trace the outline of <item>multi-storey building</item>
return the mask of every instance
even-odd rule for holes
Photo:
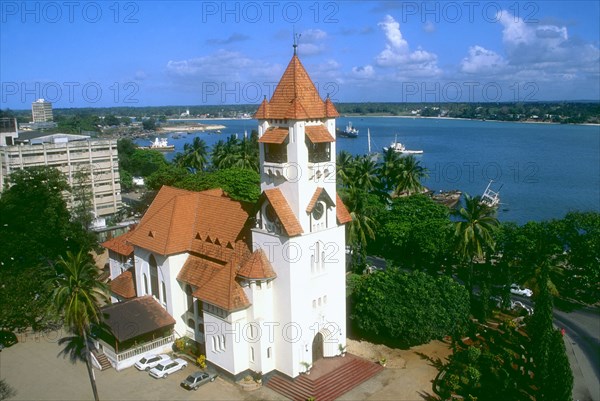
[[[53,120],[52,103],[44,100],[45,99],[39,99],[32,103],[32,118],[34,123],[48,122]]]
[[[73,187],[81,185],[86,186],[91,197],[90,211],[97,217],[109,216],[117,212],[121,206],[121,190],[118,163],[117,140],[98,140],[92,139],[88,136],[63,134],[52,134],[38,137],[33,136],[25,143],[9,146],[0,146],[0,191],[2,191],[7,177],[16,170],[34,166],[47,166],[54,167],[64,173],[69,184]],[[74,206],[75,196],[72,192],[67,201],[69,207]]]

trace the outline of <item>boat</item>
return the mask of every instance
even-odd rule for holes
[[[359,133],[358,129],[352,126],[352,122],[348,122],[348,124],[343,131],[340,132],[340,136],[350,138],[357,138]]]
[[[375,152],[372,152],[371,139],[370,129],[367,130],[368,146],[368,155],[373,162],[377,162],[377,161],[379,158],[379,153]]]
[[[444,205],[450,208],[455,207],[458,203],[462,194],[462,191],[456,190],[444,191],[440,190],[439,192],[430,192],[431,199],[436,202]]]
[[[397,137],[396,135],[395,141],[391,143],[389,148],[393,150],[397,153],[406,154],[423,154],[423,150],[412,150],[406,149],[405,145],[397,141]],[[384,150],[387,150],[388,148],[384,148]]]
[[[157,137],[151,144],[150,146],[146,147],[139,147],[139,149],[147,149],[154,150],[163,151],[167,152],[172,151],[175,149],[175,145],[169,145],[167,141],[167,138],[159,138]]]
[[[492,190],[491,187],[493,180],[490,180],[486,189],[481,197],[480,203],[492,208],[496,207],[500,204],[500,199],[499,194],[501,187],[496,191]]]

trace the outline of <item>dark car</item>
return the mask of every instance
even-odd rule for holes
[[[9,347],[17,343],[18,342],[17,338],[15,334],[9,331],[0,330],[0,351],[5,348]]]
[[[181,382],[181,386],[189,390],[197,390],[199,386],[200,386],[208,382],[212,382],[216,379],[217,375],[215,374],[210,374],[202,371],[198,371],[189,375],[186,379]]]

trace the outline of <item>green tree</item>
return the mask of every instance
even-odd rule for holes
[[[160,166],[160,168],[145,179],[145,185],[149,190],[158,191],[163,185],[174,186],[179,186],[178,183],[184,181],[190,173],[186,169],[174,164],[167,164]]]
[[[376,218],[381,226],[377,231],[376,243],[372,249],[378,254],[392,260],[400,266],[413,268],[418,267],[438,270],[447,263],[451,250],[450,244],[451,236],[451,226],[448,207],[435,203],[430,197],[418,194],[412,196],[393,198],[389,209]]]
[[[167,161],[165,160],[164,156],[159,150],[135,149],[127,161],[122,167],[133,176],[139,176],[146,177],[157,171],[163,166],[167,165]]]
[[[364,336],[390,344],[415,345],[448,335],[457,334],[463,330],[469,314],[469,298],[466,289],[449,277],[441,276],[436,278],[418,271],[408,274],[396,268],[390,268],[385,271],[362,276],[359,281],[353,283],[354,287],[351,298],[351,310],[350,317],[354,325]]]
[[[342,149],[339,153],[336,159],[336,167],[337,181],[337,185],[341,187],[346,187],[351,183],[349,178],[352,174],[353,163],[354,157],[348,152]]]
[[[149,119],[144,119],[142,122],[142,126],[144,130],[149,131],[155,131],[156,129],[156,120],[153,118],[147,118]]]
[[[488,206],[482,202],[479,196],[472,198],[466,193],[464,206],[454,211],[454,215],[458,219],[455,223],[455,230],[456,246],[457,252],[461,261],[467,264],[468,268],[468,283],[469,293],[472,298],[473,293],[474,279],[473,274],[474,266],[477,261],[482,262],[487,252],[493,251],[495,246],[494,237],[494,233],[499,226],[499,222],[496,216],[496,209]]]
[[[396,182],[394,192],[395,195],[400,195],[405,194],[409,195],[421,192],[423,188],[421,180],[428,177],[428,172],[413,155],[408,155],[408,156],[400,158],[400,166],[396,178]]]
[[[208,162],[208,149],[205,141],[198,137],[195,137],[192,143],[188,143],[184,144],[183,153],[178,153],[173,162],[180,167],[189,168],[195,172],[204,170]]]
[[[346,240],[351,252],[351,263],[352,269],[356,272],[362,272],[366,264],[367,248],[369,240],[373,240],[375,236],[376,223],[369,215],[367,211],[369,205],[367,204],[368,194],[361,188],[356,186],[352,186],[341,194],[352,218],[352,219],[346,226]]]
[[[553,330],[550,336],[550,341],[548,355],[549,365],[547,369],[547,377],[543,385],[540,390],[542,396],[538,398],[542,400],[563,401],[568,401],[572,400],[573,381],[573,375],[568,358],[563,338],[559,330]]]
[[[87,369],[95,400],[99,399],[91,363],[91,352],[88,339],[90,333],[91,325],[100,323],[101,319],[100,304],[108,299],[107,294],[107,286],[99,280],[99,272],[90,255],[83,251],[77,253],[67,252],[66,258],[60,257],[56,265],[56,277],[51,278],[54,289],[52,297],[54,308],[64,316],[65,325],[71,333],[81,338],[86,347],[85,356]]]
[[[195,191],[201,191],[209,189],[220,188],[233,199],[246,202],[255,203],[258,199],[260,195],[260,175],[253,170],[237,168],[230,168],[208,173],[187,175],[184,179],[174,183],[173,186],[184,189]]]

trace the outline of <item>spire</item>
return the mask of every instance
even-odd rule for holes
[[[255,114],[255,118],[262,119],[309,119],[332,118],[338,117],[339,115],[329,97],[324,101],[320,96],[316,87],[296,54],[294,54],[280,80],[269,102],[264,100]],[[296,52],[297,44],[295,39],[294,44],[294,51]]]

